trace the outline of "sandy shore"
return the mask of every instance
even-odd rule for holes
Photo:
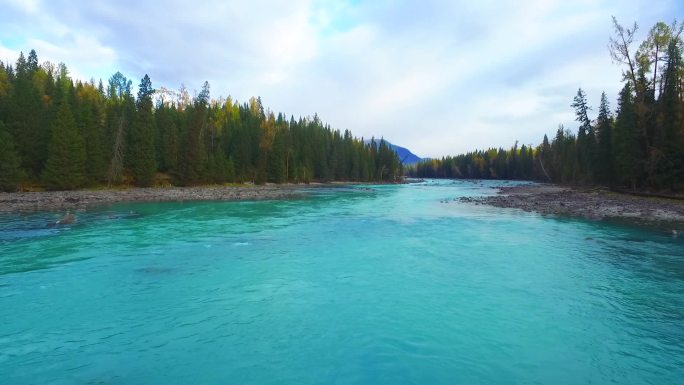
[[[309,186],[302,185],[274,185],[258,186],[247,185],[243,186],[228,186],[177,187],[159,188],[133,188],[118,190],[87,190],[65,191],[0,193],[0,213],[40,211],[53,211],[78,210],[97,205],[119,202],[152,202],[175,201],[213,201],[264,200],[292,198],[302,194],[301,189]]]
[[[645,224],[661,222],[675,222],[684,225],[684,201],[659,198],[648,198],[616,193],[603,189],[583,189],[544,184],[506,187],[502,187],[498,195],[478,198],[462,198],[462,201],[490,205],[503,208],[515,208],[544,214],[577,217],[594,220],[614,219],[640,222]]]

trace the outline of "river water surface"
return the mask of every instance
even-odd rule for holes
[[[78,213],[78,223],[58,229],[45,226],[57,213],[0,216],[0,384],[593,384],[684,384],[684,240],[659,231],[594,222],[546,217],[519,211],[460,203],[454,198],[495,193],[496,182],[429,181],[421,184],[313,189],[302,199],[259,202],[121,204]]]

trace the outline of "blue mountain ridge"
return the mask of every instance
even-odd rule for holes
[[[403,165],[411,165],[419,162],[423,159],[412,153],[409,149],[393,144],[385,139],[384,142],[390,146],[390,148],[394,150],[401,161]],[[364,144],[369,144],[372,140],[364,140]],[[376,145],[380,145],[380,139],[376,139]]]

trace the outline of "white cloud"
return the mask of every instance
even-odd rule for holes
[[[175,0],[163,4],[133,1],[110,2],[54,1],[43,3],[11,0],[6,15],[0,15],[0,55],[16,58],[16,52],[36,48],[41,60],[64,61],[79,78],[106,77],[118,69],[135,81],[148,72],[155,86],[199,88],[204,80],[210,80],[213,97],[230,95],[242,101],[258,94],[271,109],[299,116],[318,114],[324,120],[339,129],[349,129],[357,136],[383,136],[424,156],[438,156],[492,146],[511,146],[516,139],[523,143],[538,143],[545,132],[552,135],[560,122],[574,129],[570,103],[578,87],[584,87],[595,106],[603,89],[613,99],[620,87],[620,69],[610,63],[606,43],[612,31],[610,16],[615,15],[625,23],[637,20],[645,27],[684,12],[678,0],[665,0],[654,4],[649,0],[618,1],[602,0],[563,1],[559,0],[506,1],[344,2],[327,2],[313,0],[230,2],[218,1],[190,2]]]
[[[19,51],[3,46],[1,42],[0,43],[0,60],[4,63],[6,63],[13,64],[16,59],[17,59],[19,55]]]
[[[74,35],[72,39],[65,39],[61,45],[57,45],[40,39],[27,39],[28,45],[40,53],[40,61],[50,61],[54,63],[64,62],[70,70],[72,78],[87,80],[93,77],[102,77],[112,73],[111,63],[115,62],[117,57],[113,49],[105,46],[90,36],[82,35]],[[77,66],[70,67],[70,63],[77,63]],[[104,74],[103,69],[109,70]]]
[[[38,12],[40,8],[41,2],[40,0],[5,0],[8,6],[14,7],[16,9],[28,14],[32,14]]]

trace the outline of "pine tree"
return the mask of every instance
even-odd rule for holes
[[[574,182],[591,182],[593,177],[591,167],[594,163],[594,151],[595,137],[588,114],[590,108],[587,102],[586,95],[580,87],[571,105],[575,110],[576,119],[580,124],[577,135],[576,154],[578,167],[577,173],[573,178]]]
[[[46,159],[47,144],[49,139],[47,129],[41,122],[42,113],[41,100],[38,89],[34,85],[34,77],[37,67],[37,58],[32,50],[28,62],[22,52],[16,63],[11,108],[5,121],[8,129],[13,133],[17,150],[20,156],[23,168],[34,178],[39,174],[43,167]]]
[[[208,154],[204,139],[207,119],[207,112],[209,100],[209,85],[206,81],[202,90],[194,101],[192,107],[188,106],[185,110],[187,118],[187,126],[183,143],[183,152],[181,157],[179,166],[180,182],[185,185],[201,184],[207,179],[208,159]]]
[[[683,68],[679,40],[673,39],[668,46],[668,58],[664,76],[663,95],[660,101],[662,108],[662,117],[660,122],[662,141],[661,155],[658,161],[658,180],[660,185],[675,191],[684,180],[684,105],[681,99],[682,91],[682,72]]]
[[[544,180],[551,181],[552,177],[553,170],[549,169],[552,165],[552,153],[551,146],[548,139],[547,135],[545,133],[543,140],[540,151],[539,156],[540,167],[544,176]]]
[[[84,86],[80,86],[78,102],[78,110],[75,116],[82,135],[85,141],[86,153],[86,175],[89,184],[96,184],[105,180],[106,163],[103,139],[102,112],[98,109],[101,102],[101,95],[94,87],[88,84]]]
[[[286,182],[286,179],[285,148],[283,133],[280,131],[275,134],[271,151],[268,158],[268,178],[269,182],[278,183]]]
[[[36,71],[38,70],[38,59],[36,51],[33,48],[29,53],[26,63],[26,65],[28,72],[32,74]]]
[[[155,133],[154,126],[155,122],[152,110],[152,98],[153,90],[149,76],[146,74],[139,85],[138,98],[136,105],[136,114],[133,126],[130,145],[132,157],[131,162],[131,169],[134,182],[137,186],[148,186],[152,185],[157,168],[155,145],[154,139]]]
[[[618,101],[618,108],[614,134],[615,152],[614,156],[617,174],[619,181],[624,184],[628,184],[632,189],[636,189],[638,182],[642,175],[644,156],[641,145],[641,132],[636,123],[635,103],[632,90],[631,83],[627,82],[621,91]]]
[[[155,114],[156,124],[160,132],[160,141],[157,145],[160,149],[160,170],[164,172],[168,172],[173,175],[177,174],[178,162],[179,139],[178,128],[175,121],[176,110],[172,107],[168,107],[162,104],[158,106]]]
[[[62,100],[58,108],[57,115],[52,130],[52,137],[49,149],[48,158],[43,175],[43,179],[47,188],[55,190],[65,190],[78,188],[83,186],[86,181],[85,168],[86,157],[85,144],[83,138],[80,134],[70,108],[69,104],[66,100]]]
[[[598,117],[597,118],[597,135],[598,143],[596,163],[594,167],[596,170],[597,181],[603,183],[607,183],[612,186],[614,179],[614,169],[612,120],[606,95],[603,91],[601,98]]]
[[[16,191],[22,175],[20,167],[20,159],[15,149],[13,137],[6,129],[2,121],[0,121],[0,191],[5,191],[9,192]]]
[[[106,109],[107,121],[107,135],[105,136],[108,160],[107,179],[109,185],[122,183],[124,180],[124,167],[126,155],[127,140],[130,129],[130,123],[134,114],[135,106],[131,92],[131,88],[132,82],[119,72],[116,72],[109,80],[107,91],[108,96]]]

